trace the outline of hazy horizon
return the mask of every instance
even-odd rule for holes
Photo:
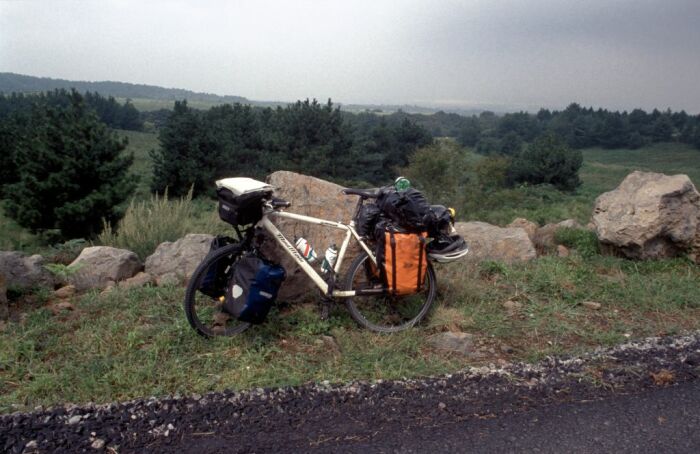
[[[620,110],[664,108],[700,113],[700,94],[696,80],[700,70],[700,29],[694,24],[700,15],[700,1],[625,0],[576,2],[568,0],[498,1],[483,0],[431,2],[416,0],[401,2],[377,1],[336,2],[222,1],[74,1],[0,1],[0,71],[34,76],[89,81],[115,81],[162,86],[216,94],[242,96],[252,100],[288,102],[307,98],[330,99],[343,104],[403,104],[433,107],[473,108],[502,106],[507,109],[563,108],[570,103]]]

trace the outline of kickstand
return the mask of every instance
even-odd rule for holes
[[[319,303],[320,315],[320,319],[324,321],[328,320],[330,318],[330,314],[331,306],[333,302],[333,299],[328,297],[323,296]]]

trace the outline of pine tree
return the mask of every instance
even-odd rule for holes
[[[37,102],[32,108],[25,137],[15,145],[14,156],[19,181],[6,187],[5,194],[12,196],[6,201],[7,213],[21,225],[34,231],[57,230],[62,238],[88,237],[98,232],[102,224],[102,220],[115,221],[119,214],[118,206],[129,196],[135,185],[135,177],[127,175],[134,156],[122,156],[127,140],[120,140],[100,122],[94,112],[87,108],[82,96],[76,92],[57,91],[47,95],[44,102]]]

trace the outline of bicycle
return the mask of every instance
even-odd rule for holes
[[[422,290],[414,294],[403,296],[396,296],[384,285],[377,270],[378,266],[371,238],[363,237],[358,234],[353,220],[346,223],[331,221],[281,210],[291,207],[291,202],[271,197],[271,195],[260,199],[262,216],[242,231],[234,224],[238,239],[210,253],[196,269],[190,279],[186,292],[184,306],[188,322],[196,332],[205,337],[220,335],[229,336],[241,333],[251,325],[234,319],[226,320],[226,326],[217,325],[217,319],[223,318],[221,308],[223,297],[217,298],[203,294],[200,290],[204,278],[212,267],[224,265],[221,274],[227,280],[237,260],[246,253],[260,253],[262,242],[271,237],[316,285],[327,302],[343,299],[351,317],[361,326],[376,332],[391,333],[401,331],[417,325],[428,313],[437,295],[437,281],[434,269],[429,260]],[[283,218],[345,231],[345,236],[332,269],[324,275],[319,274],[300,253],[295,246],[272,222],[273,218]],[[366,200],[377,198],[377,192],[358,189],[346,188],[341,191],[347,196],[359,196],[355,212],[355,216]],[[341,277],[341,269],[349,246],[352,239],[359,244],[361,251]]]

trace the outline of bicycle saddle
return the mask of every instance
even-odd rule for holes
[[[357,195],[363,198],[377,198],[377,193],[373,190],[365,190],[349,188],[345,188],[341,190],[343,191],[342,192],[347,195]]]

